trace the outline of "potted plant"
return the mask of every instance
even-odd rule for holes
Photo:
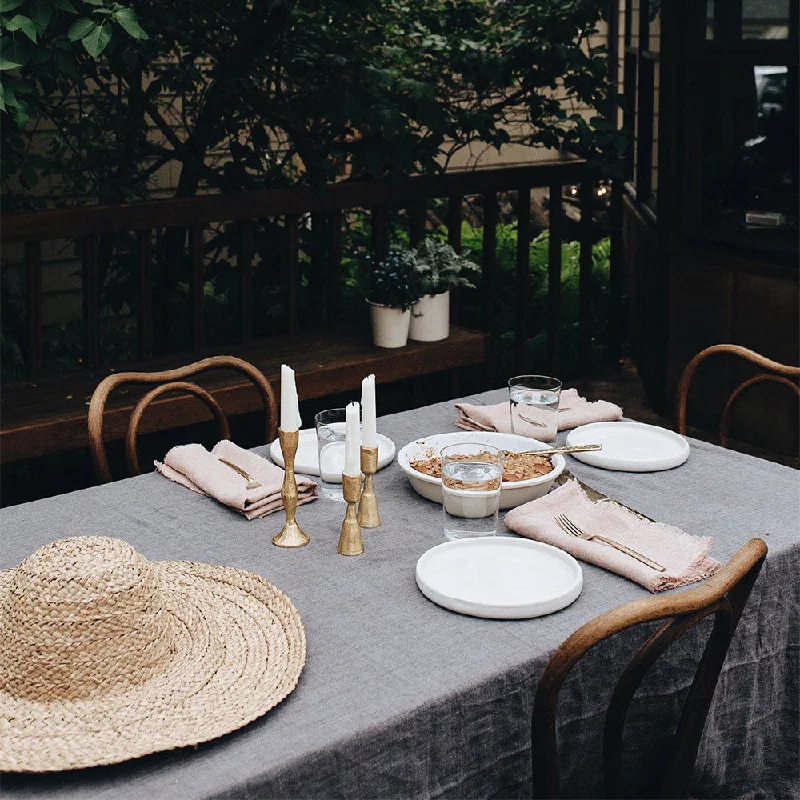
[[[447,243],[433,239],[423,239],[414,252],[414,267],[417,273],[423,294],[413,308],[409,334],[410,339],[421,341],[437,341],[447,338],[449,331],[450,288],[460,286],[475,288],[469,277],[478,273],[480,269],[477,265],[460,255]]]
[[[411,308],[423,294],[420,278],[415,266],[414,252],[393,249],[383,258],[369,257],[368,262],[370,270],[367,297],[370,309],[374,343],[379,347],[394,348],[406,346],[411,318]]]

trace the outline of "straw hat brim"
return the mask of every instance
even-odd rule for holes
[[[105,685],[85,699],[23,700],[5,690],[0,677],[0,772],[43,772],[112,764],[160,751],[193,745],[219,737],[252,722],[284,699],[296,686],[306,658],[305,633],[298,611],[285,595],[258,575],[234,568],[187,562],[151,562],[163,591],[175,633],[175,650],[166,669],[137,685]],[[0,608],[14,570],[0,571]],[[0,616],[0,642],[5,634]]]

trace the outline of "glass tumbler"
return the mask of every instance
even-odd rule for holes
[[[498,526],[498,514],[505,457],[505,452],[497,448],[478,443],[461,443],[442,448],[441,457],[444,532],[447,540],[496,535]]]
[[[345,408],[337,408],[322,411],[315,415],[315,422],[317,439],[318,459],[320,470],[320,494],[329,499],[345,502],[342,493],[342,475],[345,461],[346,413]]]
[[[557,378],[539,375],[522,375],[511,378],[508,382],[511,426],[513,433],[546,442],[554,441],[557,433],[557,418],[562,384]]]

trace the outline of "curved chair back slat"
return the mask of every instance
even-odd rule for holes
[[[706,348],[693,357],[684,369],[679,381],[676,397],[676,417],[678,433],[686,434],[687,399],[691,382],[700,364],[711,356],[719,354],[730,354],[744,359],[768,371],[745,381],[734,390],[727,401],[720,421],[720,443],[726,447],[731,416],[733,407],[743,394],[753,386],[766,381],[782,384],[794,390],[800,399],[800,387],[796,381],[800,376],[800,367],[784,364],[765,357],[754,351],[738,345],[728,344],[719,344]]]
[[[190,394],[201,400],[211,411],[217,423],[220,439],[230,439],[230,431],[227,419],[222,409],[212,395],[206,390],[196,384],[183,381],[174,381],[156,387],[148,392],[139,400],[131,413],[126,434],[125,446],[126,462],[130,476],[141,474],[136,445],[138,434],[138,427],[145,410],[154,400],[163,395],[175,392],[182,392]]]
[[[559,797],[560,791],[556,726],[558,696],[566,677],[582,656],[600,642],[621,631],[645,622],[664,620],[663,624],[643,643],[623,670],[612,695],[606,717],[603,748],[603,766],[607,797],[620,797],[622,789],[622,735],[629,705],[646,672],[671,644],[709,615],[714,615],[714,626],[697,669],[677,727],[670,763],[665,766],[661,797],[688,798],[691,779],[704,725],[721,669],[733,635],[767,552],[764,540],[755,538],[746,543],[722,569],[698,587],[670,595],[636,601],[605,613],[587,623],[567,639],[551,657],[540,679],[535,696],[532,727],[534,793],[536,797]]]
[[[156,388],[147,393],[138,401],[131,414],[126,435],[126,462],[131,474],[139,474],[139,464],[136,452],[136,440],[139,424],[146,409],[154,400],[170,392],[177,391],[188,392],[208,406],[217,422],[222,438],[228,438],[230,434],[228,424],[221,407],[209,392],[196,384],[182,381],[184,379],[213,369],[227,369],[241,373],[250,379],[260,394],[266,413],[266,441],[271,441],[275,438],[277,427],[277,405],[274,392],[267,378],[252,364],[233,356],[214,356],[174,369],[152,372],[123,372],[109,375],[99,383],[90,400],[88,418],[88,432],[91,456],[96,477],[100,483],[110,482],[112,477],[105,446],[103,427],[106,402],[113,391],[123,384],[157,384]]]

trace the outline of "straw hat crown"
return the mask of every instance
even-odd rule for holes
[[[5,639],[0,655],[0,689],[23,699],[43,701],[80,699],[113,688],[138,684],[167,668],[175,651],[172,616],[165,609],[165,600],[150,563],[125,542],[107,537],[75,537],[54,542],[33,553],[15,570],[0,610]]]
[[[16,569],[0,570],[0,772],[42,772],[111,764],[163,750],[199,744],[236,730],[266,713],[294,690],[306,659],[305,633],[298,611],[282,592],[256,573],[230,567],[186,561],[149,561],[125,542],[107,537],[75,537],[54,542],[35,552]]]

